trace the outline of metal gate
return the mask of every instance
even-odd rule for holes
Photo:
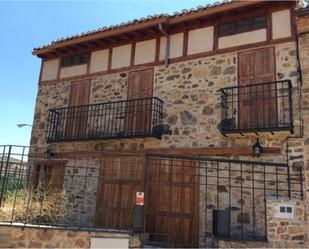
[[[194,247],[203,246],[212,247],[213,237],[219,238],[242,240],[267,240],[266,199],[283,197],[296,198],[302,199],[301,170],[289,167],[285,164],[266,162],[221,159],[197,157],[156,155],[147,155],[147,162],[145,184],[146,208],[146,231],[149,235],[149,241],[156,243],[161,243],[173,247]]]
[[[212,247],[213,238],[244,240],[267,240],[267,220],[266,199],[283,197],[302,199],[302,173],[301,168],[290,167],[286,164],[256,161],[250,161],[173,155],[133,155],[86,151],[54,151],[46,156],[46,148],[33,148],[10,146],[0,146],[0,222],[9,224],[18,223],[54,226],[71,227],[78,229],[91,230],[95,229],[132,230],[133,210],[136,192],[145,192],[145,232],[148,236],[149,243],[172,247]]]

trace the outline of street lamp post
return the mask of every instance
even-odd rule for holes
[[[26,126],[32,127],[32,125],[28,124],[17,124],[18,129],[19,128],[22,128]]]

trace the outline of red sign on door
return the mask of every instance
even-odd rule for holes
[[[136,192],[136,203],[134,204],[138,205],[142,205],[140,206],[144,205],[144,192]]]

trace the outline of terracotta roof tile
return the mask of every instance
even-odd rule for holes
[[[108,31],[127,26],[134,25],[138,23],[146,22],[164,17],[171,19],[176,17],[183,16],[194,13],[206,10],[206,9],[213,8],[234,2],[239,0],[225,0],[221,2],[215,2],[212,4],[208,4],[204,6],[200,5],[195,8],[188,9],[184,9],[180,12],[175,11],[172,15],[161,13],[163,14],[148,15],[147,17],[143,17],[138,19],[134,19],[126,22],[123,22],[119,24],[107,26],[102,27],[92,31],[84,32],[70,36],[57,39],[53,41],[49,44],[34,48],[34,51],[40,50],[48,47],[52,45],[60,43],[66,41],[71,40],[82,37],[88,36],[99,33]]]

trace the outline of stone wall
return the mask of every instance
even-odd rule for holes
[[[65,81],[60,84],[56,84],[40,85],[38,91],[36,102],[31,139],[30,144],[41,147],[46,147],[46,132],[48,117],[48,109],[54,108],[67,107],[69,102],[70,82]]]
[[[226,137],[221,134],[218,128],[221,119],[220,108],[220,88],[237,85],[237,52],[224,54],[171,64],[167,67],[162,65],[155,67],[154,95],[164,100],[164,123],[169,124],[174,134],[163,136],[162,140],[150,139],[128,140],[117,140],[90,142],[75,142],[56,144],[62,148],[87,148],[91,150],[96,148],[115,149],[137,149],[142,143],[144,148],[191,148],[216,146],[221,147],[254,145],[256,138],[256,134],[235,135]],[[53,83],[41,85],[38,94],[31,145],[46,146],[45,136],[48,108],[63,107],[68,106],[69,88],[69,82]],[[299,114],[297,88],[296,55],[294,42],[275,45],[277,76],[277,80],[286,79],[292,80],[293,90],[293,116],[295,134],[299,134]],[[119,73],[93,77],[90,98],[90,104],[111,101],[125,100],[127,95],[127,89],[128,71]],[[260,134],[262,146],[284,146],[283,142],[290,132],[281,132],[274,135],[268,133]],[[285,156],[278,156],[275,161],[285,162]],[[264,156],[263,160],[272,160],[274,156]]]
[[[278,200],[272,199],[267,199],[267,228],[268,240],[271,241],[274,247],[299,247],[304,246],[305,236],[305,229],[304,223],[305,219],[304,214],[304,203],[299,200],[292,200],[282,199]],[[294,209],[295,219],[283,219],[275,218],[275,206],[279,204],[294,204]]]
[[[85,159],[73,160],[68,160],[65,167],[64,184],[64,189],[68,197],[68,208],[65,223],[74,226],[90,227],[94,227],[95,225],[96,204],[99,180],[100,180],[100,159],[91,159],[93,160]]]
[[[173,131],[173,135],[169,136],[164,136],[160,146],[165,147],[179,148],[187,147],[187,148],[216,146],[220,147],[253,145],[256,136],[251,134],[242,136],[224,137],[219,131],[218,126],[221,120],[220,88],[235,86],[237,85],[237,53],[226,54],[173,64],[168,67],[162,66],[156,68],[155,73],[155,83],[154,94],[164,101],[164,113],[165,117],[164,122],[169,124]],[[296,61],[295,42],[281,44],[275,46],[277,77],[278,80],[289,79],[292,81],[293,89],[293,117],[295,129],[295,133],[299,134],[299,109],[297,103]],[[282,141],[288,134],[284,133],[271,136],[268,134],[261,135],[261,140],[264,145],[271,146],[280,146]]]
[[[124,149],[135,150],[141,148],[182,148],[252,146],[256,141],[256,134],[233,135],[228,137],[223,136],[217,128],[221,120],[220,88],[237,85],[237,52],[223,54],[176,63],[167,66],[155,66],[154,96],[161,98],[164,102],[164,123],[169,124],[173,135],[164,135],[161,140],[153,139],[118,140],[85,142],[66,142],[53,145],[56,150],[99,150],[108,149],[117,150]],[[270,133],[259,134],[262,146],[274,146],[282,148],[281,154],[271,155],[263,155],[259,158],[247,157],[239,157],[239,159],[246,159],[263,161],[286,162],[286,148],[288,148],[291,169],[302,167],[304,155],[303,144],[309,144],[307,140],[303,141],[302,138],[297,138],[300,134],[301,121],[300,121],[297,74],[296,69],[296,48],[295,41],[281,44],[275,45],[276,71],[278,80],[291,79],[293,87],[293,105],[294,139],[286,139],[292,135],[288,132]],[[66,107],[68,103],[70,82],[65,81],[60,83],[40,85],[37,99],[31,143],[33,146],[46,147],[45,134],[47,120],[48,108]],[[97,76],[92,79],[90,99],[90,104],[111,101],[125,100],[127,96],[127,85],[129,71],[119,73]],[[71,184],[67,178],[67,183],[77,187],[71,194],[77,198],[80,194],[87,195],[87,202],[78,203],[78,197],[72,204],[77,212],[82,211],[83,216],[81,220],[93,225],[94,219],[97,182],[93,181],[87,187],[87,193],[83,192],[83,180]],[[82,169],[73,174],[82,174],[85,169]],[[306,98],[304,98],[303,106],[307,106]],[[240,206],[236,202],[235,207]],[[236,198],[234,202],[240,201]],[[236,222],[239,218],[235,216]],[[97,165],[94,159],[93,164]]]
[[[220,248],[271,248],[269,247],[278,248],[307,248],[305,241],[306,234],[305,236],[306,229],[304,225],[305,220],[304,205],[303,201],[297,200],[279,199],[279,200],[268,198],[266,206],[267,212],[267,241],[255,242],[257,241],[245,241],[245,242],[221,240],[215,241],[213,243]],[[279,204],[293,204],[295,209],[295,219],[283,219],[275,218],[275,206]]]
[[[0,228],[0,248],[90,248],[91,244],[91,238],[125,238],[129,239],[129,248],[141,248],[141,243],[137,235],[122,233],[116,233],[96,231],[89,232],[85,231],[79,231],[67,229],[66,230],[60,229],[55,229],[46,227],[44,228],[29,228],[13,226],[5,226],[1,225]]]
[[[309,128],[308,124],[309,116],[309,60],[309,33],[299,36],[300,61],[302,73],[303,84],[302,87],[302,108],[303,112],[302,113],[304,122],[303,133],[303,150],[302,157],[303,155],[304,181],[304,188],[307,190],[309,189]],[[298,20],[298,31],[309,32],[309,28],[308,26],[309,20],[309,16],[305,16]],[[309,217],[309,196],[306,190],[305,194],[306,208],[306,217]],[[308,221],[306,225],[307,227],[307,236],[309,239],[309,226]]]

